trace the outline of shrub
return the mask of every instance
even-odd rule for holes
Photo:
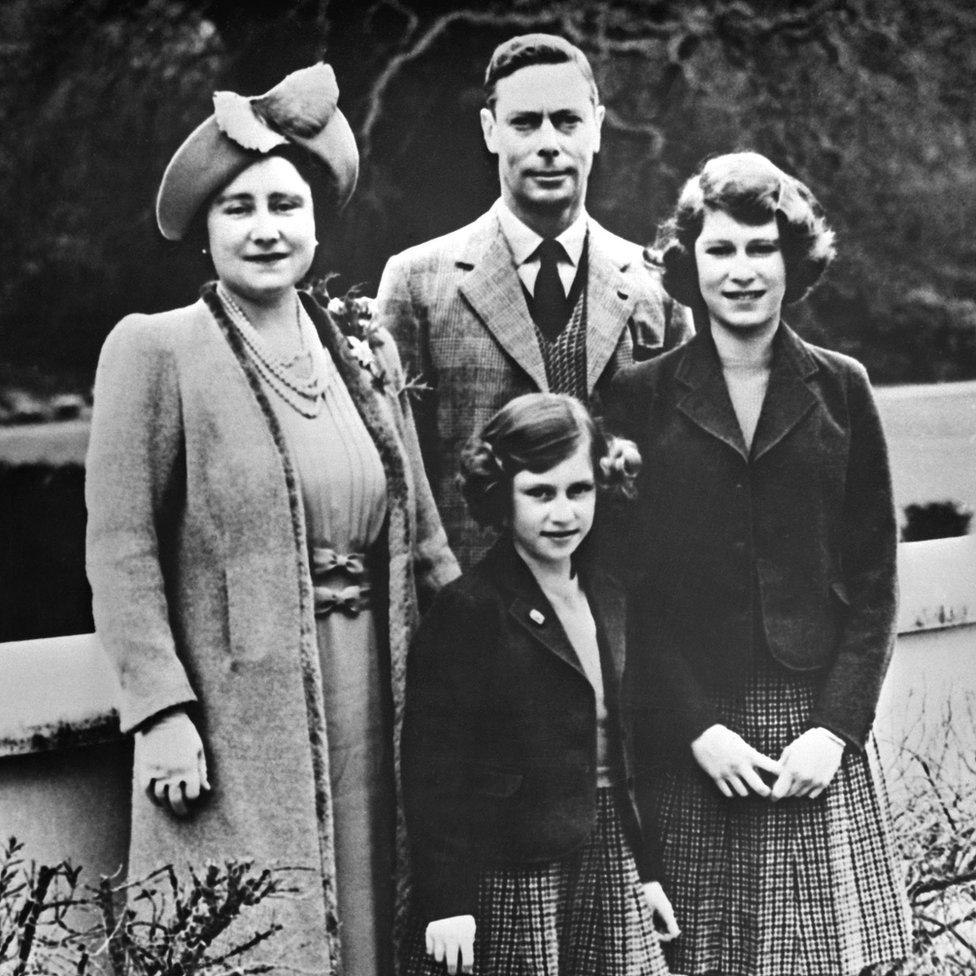
[[[904,509],[906,523],[901,532],[902,541],[919,541],[932,539],[963,536],[967,534],[973,513],[968,507],[952,500],[945,500],[923,504],[909,504]]]
[[[969,976],[976,971],[976,776],[971,743],[976,720],[972,698],[960,714],[946,707],[938,728],[924,733],[926,743],[942,742],[941,753],[929,746],[923,751],[903,741],[890,782],[896,791],[892,808],[896,840],[904,858],[908,895],[913,917],[913,958],[893,971],[890,976]]]
[[[22,845],[11,837],[0,853],[0,971],[7,976],[196,976],[252,976],[273,971],[270,965],[247,961],[252,949],[272,938],[282,927],[274,922],[250,932],[241,927],[249,910],[267,899],[295,893],[281,882],[282,869],[258,869],[248,860],[208,863],[202,871],[190,869],[182,879],[169,865],[142,879],[122,884],[107,876],[94,886],[80,884],[81,869],[64,862],[53,866],[26,864]]]

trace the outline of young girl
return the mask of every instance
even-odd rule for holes
[[[481,563],[441,592],[422,624],[410,653],[402,750],[404,794],[421,922],[410,947],[406,973],[416,976],[461,971],[494,976],[548,974],[563,976],[633,976],[668,972],[658,941],[678,934],[673,914],[659,882],[659,859],[652,839],[642,834],[633,794],[631,738],[620,713],[620,684],[624,663],[624,598],[614,581],[594,568],[581,548],[593,523],[597,486],[609,480],[608,446],[581,403],[566,395],[536,393],[517,397],[493,416],[462,456],[462,489],[474,519],[499,531],[500,538]],[[663,932],[655,935],[655,915]]]
[[[895,603],[895,523],[884,439],[865,370],[857,361],[803,342],[781,319],[782,306],[801,299],[834,257],[833,236],[810,189],[756,153],[736,153],[711,159],[686,185],[662,236],[665,285],[675,299],[693,308],[699,333],[682,348],[616,374],[611,409],[616,429],[637,441],[644,462],[633,534],[638,552],[628,694],[644,705],[642,757],[654,751],[667,771],[655,777],[649,811],[662,835],[666,882],[685,933],[669,962],[686,976],[852,976],[910,952],[906,897],[892,848],[888,815],[870,730],[892,643]]]

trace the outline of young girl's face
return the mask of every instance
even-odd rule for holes
[[[583,437],[574,454],[542,474],[523,470],[514,475],[512,486],[513,494],[511,525],[515,547],[526,561],[556,569],[569,569],[570,557],[590,531],[594,516],[596,490],[589,438]]]
[[[773,328],[778,324],[786,286],[786,271],[775,218],[760,226],[744,224],[722,210],[706,210],[701,233],[695,243],[695,258],[698,271],[700,293],[708,309],[711,326],[733,333],[743,334],[768,327]]]

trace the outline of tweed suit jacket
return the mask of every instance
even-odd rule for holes
[[[404,793],[416,888],[427,920],[477,912],[478,870],[487,865],[537,863],[562,857],[579,847],[592,832],[597,810],[596,695],[556,614],[530,570],[507,537],[500,539],[473,569],[441,590],[418,630],[410,652],[402,749]],[[620,707],[626,652],[626,592],[612,576],[581,560],[580,579],[596,621],[606,703],[611,723],[611,758],[621,784],[618,808],[642,881],[661,876],[657,836],[641,829],[635,799],[631,736]]]
[[[649,363],[630,367],[615,376],[610,426],[636,441],[644,459],[633,539],[643,571],[633,576],[634,620],[629,688],[657,742],[686,755],[688,743],[717,719],[708,692],[736,685],[748,674],[753,655],[769,653],[787,669],[820,674],[820,696],[809,718],[810,726],[827,726],[858,750],[867,738],[892,648],[896,605],[896,528],[885,442],[866,372],[854,359],[805,343],[784,324],[774,338],[771,376],[751,450],[746,449],[709,330],[703,331],[685,346]]]
[[[143,877],[160,864],[201,867],[208,860],[249,857],[261,868],[275,864],[297,870],[292,880],[307,896],[261,905],[249,923],[258,927],[273,914],[285,930],[256,950],[254,960],[328,975],[339,968],[327,737],[303,508],[291,460],[270,402],[239,336],[209,287],[195,305],[154,315],[128,315],[110,334],[99,357],[87,470],[87,563],[98,635],[121,680],[120,720],[124,731],[175,705],[190,704],[204,740],[213,792],[187,819],[178,820],[133,789],[129,877]],[[418,617],[416,586],[437,587],[458,574],[428,489],[406,401],[395,345],[388,335],[375,352],[390,381],[377,391],[325,311],[308,299],[306,305],[384,462],[388,493],[387,555],[390,695],[398,710],[402,705],[408,644]]]
[[[408,378],[421,384],[412,401],[425,464],[450,543],[463,568],[471,566],[485,552],[490,541],[469,516],[456,482],[460,452],[465,442],[503,405],[518,394],[548,389],[544,360],[511,252],[494,211],[487,212],[469,226],[391,257],[384,271],[377,297],[379,321],[396,339]],[[657,272],[644,264],[641,247],[612,234],[589,219],[586,344],[587,389],[593,414],[600,415],[608,380],[622,365],[652,358],[691,335],[690,318],[663,293]]]

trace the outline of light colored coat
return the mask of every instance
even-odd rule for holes
[[[495,213],[491,210],[470,225],[390,258],[377,291],[378,321],[395,336],[408,377],[425,385],[413,402],[425,464],[452,548],[466,569],[485,553],[490,541],[469,516],[455,481],[461,447],[501,406],[519,394],[548,389],[544,361],[512,255]],[[622,365],[652,358],[691,335],[690,318],[663,293],[657,272],[645,265],[640,247],[610,233],[590,218],[589,223],[586,341],[587,391],[592,411],[598,416],[609,379]]]
[[[206,859],[242,858],[296,868],[304,897],[267,904],[284,929],[258,955],[313,973],[333,973],[339,956],[328,754],[303,512],[294,474],[274,413],[239,338],[211,290],[190,307],[156,315],[130,315],[115,328],[103,347],[96,379],[86,493],[89,514],[87,559],[97,631],[121,678],[121,726],[126,731],[166,708],[192,701],[207,751],[213,796],[183,822],[155,807],[137,790],[133,795],[129,877],[139,877],[160,863],[200,866]],[[389,380],[381,393],[349,352],[345,339],[317,304],[305,302],[384,461],[388,488],[389,618],[392,689],[398,737],[408,643],[417,619],[415,582],[435,588],[457,575],[422,467],[394,343],[381,334],[377,357]],[[251,912],[249,927],[271,917]]]

